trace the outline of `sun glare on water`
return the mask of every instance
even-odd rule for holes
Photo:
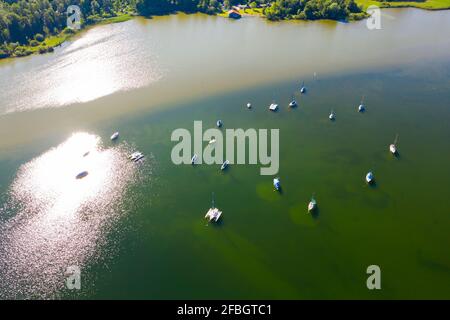
[[[7,292],[14,297],[48,297],[64,287],[65,272],[67,267],[75,265],[82,269],[89,259],[96,259],[99,250],[106,241],[106,235],[126,210],[122,205],[122,199],[128,185],[134,178],[136,171],[134,163],[128,161],[124,147],[102,148],[100,137],[85,133],[76,133],[63,143],[25,164],[18,171],[17,176],[10,188],[10,199],[8,205],[15,208],[16,215],[0,225],[0,292]]]

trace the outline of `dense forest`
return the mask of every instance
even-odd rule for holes
[[[363,18],[365,15],[354,0],[275,0],[270,7],[266,8],[264,13],[269,20],[292,19],[302,19],[313,20],[322,19],[345,20],[349,18],[356,19]]]
[[[0,58],[11,56],[24,56],[36,51],[37,48],[41,52],[52,51],[52,46],[45,43],[45,39],[50,36],[59,34],[63,31],[69,35],[72,31],[66,28],[67,24],[67,8],[71,5],[79,5],[83,14],[84,23],[91,24],[103,19],[115,16],[118,14],[130,11],[134,8],[132,1],[126,0],[13,0],[0,0]]]
[[[52,51],[54,46],[61,42],[74,31],[67,29],[67,8],[71,5],[77,5],[81,8],[83,25],[89,25],[106,19],[129,14],[136,14],[146,16],[165,14],[178,11],[189,12],[202,12],[210,14],[219,13],[237,4],[246,4],[245,0],[91,0],[0,0],[0,58],[11,56],[24,56],[37,51],[42,53]],[[354,0],[249,0],[250,7],[265,5],[264,13],[269,20],[292,19],[319,19],[326,18],[338,20],[345,20],[350,17],[358,15],[364,15],[356,4]],[[52,41],[51,36],[60,36]]]

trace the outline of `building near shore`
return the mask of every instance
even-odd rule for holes
[[[240,12],[234,9],[232,9],[227,12],[229,13],[227,13],[229,18],[236,19],[240,19],[242,17],[240,13],[238,13]]]

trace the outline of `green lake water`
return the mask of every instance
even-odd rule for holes
[[[273,62],[258,58],[247,66],[238,58],[230,60],[227,52],[215,57],[216,49],[185,57],[168,49],[151,27],[170,33],[183,27],[201,48],[209,48],[194,33],[208,26],[225,32],[240,26],[224,19],[194,15],[124,23],[112,26],[121,34],[142,29],[143,51],[131,51],[129,81],[106,85],[88,96],[60,95],[50,90],[64,79],[62,72],[70,67],[70,59],[109,59],[108,54],[90,56],[90,51],[77,42],[92,38],[94,50],[106,39],[95,32],[104,33],[102,25],[50,55],[0,64],[1,84],[25,79],[28,71],[42,76],[42,83],[54,83],[42,98],[37,78],[30,82],[28,98],[25,90],[3,94],[0,122],[4,139],[0,150],[0,298],[28,298],[249,299],[352,299],[450,298],[450,206],[448,182],[450,178],[450,61],[444,53],[450,42],[438,37],[439,29],[432,21],[448,19],[449,12],[430,13],[416,10],[387,10],[387,26],[402,30],[382,37],[391,46],[401,37],[410,40],[385,53],[361,57],[344,49],[331,39],[364,39],[361,23],[329,26],[329,22],[306,24],[269,24],[259,19],[242,19],[240,27],[249,39],[262,30],[272,30],[268,38],[296,31],[320,37],[311,43],[311,48],[329,47],[335,56],[322,62],[314,60],[314,51],[300,58],[292,53],[275,53]],[[204,129],[214,127],[218,118],[224,121],[223,129],[280,129],[280,176],[283,193],[273,191],[272,176],[260,176],[260,165],[233,165],[224,173],[217,165],[173,165],[170,156],[175,143],[170,141],[171,132],[179,127],[193,131],[193,121],[202,120]],[[429,39],[414,42],[411,32],[401,28],[413,18],[427,23],[435,49],[427,51]],[[65,269],[73,264],[81,267],[83,287],[78,292],[64,289]],[[380,265],[382,290],[367,290],[367,266]],[[210,206],[212,191],[217,205],[223,212],[223,218],[217,226],[202,219]],[[142,54],[154,57],[157,68],[144,69],[142,80],[133,67]],[[125,156],[136,149],[146,154],[145,161],[135,166]],[[314,193],[319,208],[314,215],[308,214],[306,206]],[[399,156],[394,158],[387,149],[398,133]],[[363,178],[370,169],[375,174],[376,184],[368,187]],[[74,180],[77,170],[89,168],[89,176],[79,181]],[[109,141],[109,135],[119,129],[122,137],[116,144]],[[278,112],[270,113],[267,106],[274,100],[281,106]],[[287,107],[294,93],[300,105],[293,110]],[[36,99],[36,108],[28,108],[22,99]],[[356,112],[362,96],[367,109],[365,113]],[[305,96],[298,93],[302,80],[309,87]],[[205,68],[222,60],[227,67]],[[334,123],[327,118],[332,109],[337,114]],[[117,60],[110,70],[126,68]],[[198,59],[213,58],[202,67]],[[54,73],[46,74],[47,67],[54,68]],[[73,88],[84,88],[82,80]],[[252,49],[242,54],[246,60]],[[242,77],[234,73],[243,68]],[[251,111],[244,106],[251,101]]]

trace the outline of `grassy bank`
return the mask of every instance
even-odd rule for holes
[[[99,24],[108,24],[119,23],[127,21],[133,18],[133,15],[129,14],[122,14],[114,17],[103,19],[102,20],[97,23]]]
[[[393,8],[412,7],[429,10],[439,10],[450,9],[450,0],[437,0],[415,1],[397,1],[389,2],[385,1],[385,2],[370,0],[355,0],[358,4],[363,6],[364,9],[371,5],[375,5],[381,8]]]
[[[41,41],[32,40],[28,45],[10,44],[7,45],[8,49],[13,53],[8,56],[4,55],[5,56],[0,55],[0,59],[3,58],[9,58],[22,57],[38,53],[42,54],[54,51],[54,48],[60,45],[66,41],[79,32],[78,30],[76,32],[69,29],[66,29],[56,35],[52,35],[45,38]],[[97,25],[101,25],[124,22],[130,20],[133,16],[130,14],[121,14],[116,16],[108,18],[99,18],[90,20],[90,21],[82,26],[84,26],[80,31],[84,30],[92,26]]]

